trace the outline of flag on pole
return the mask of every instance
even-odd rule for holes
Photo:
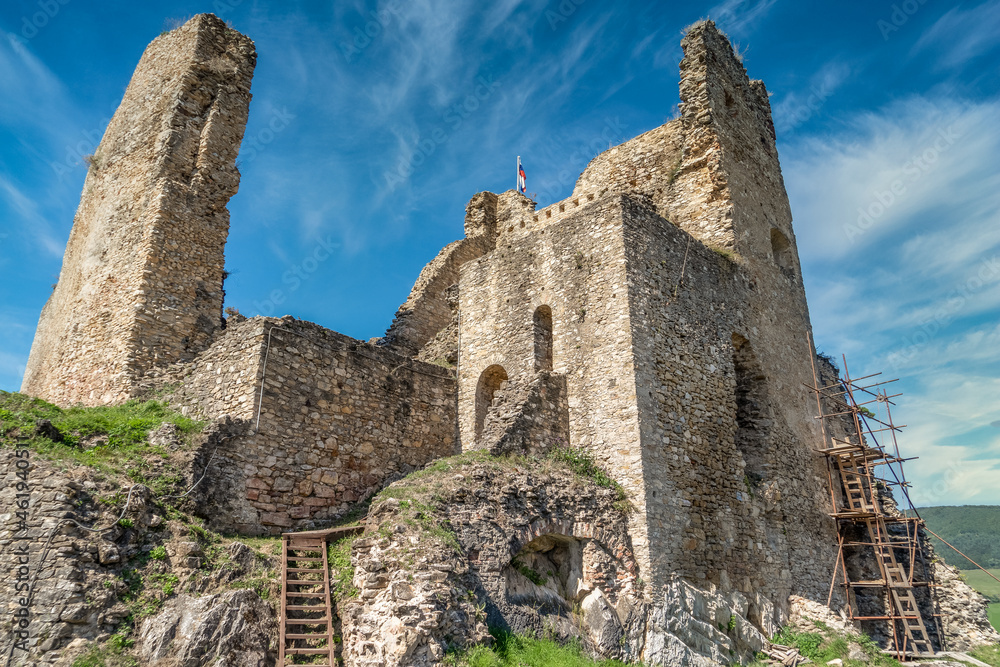
[[[517,161],[517,188],[522,194],[526,192],[526,177],[525,172],[521,164],[520,156],[518,156]]]

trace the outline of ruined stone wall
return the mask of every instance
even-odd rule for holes
[[[386,482],[457,451],[455,380],[451,370],[414,360],[291,317],[278,319],[258,317],[234,325],[219,342],[202,355],[173,397],[195,415],[232,416],[237,422],[213,455],[207,475],[213,495],[205,501],[221,511],[207,517],[213,527],[252,533],[273,532],[332,519]]]
[[[481,444],[494,455],[525,454],[542,457],[554,449],[567,447],[569,443],[569,414],[566,377],[550,371],[542,371],[535,374],[531,381],[526,383],[512,380],[504,383],[495,393],[484,422]]]
[[[653,562],[654,582],[676,573],[702,585],[707,581],[729,590],[761,594],[780,607],[792,592],[825,597],[835,557],[836,536],[830,516],[826,474],[813,450],[820,442],[798,436],[813,414],[805,408],[790,422],[782,405],[807,389],[771,372],[763,363],[763,348],[790,352],[798,341],[766,327],[774,313],[753,298],[753,276],[737,263],[702,246],[640,202],[632,202],[625,220],[631,328],[637,362],[636,380],[651,551],[657,555]]]
[[[533,314],[542,305],[552,309],[552,370],[565,376],[569,417],[569,445],[586,449],[625,487],[639,510],[632,515],[632,538],[640,565],[648,567],[645,532],[645,492],[641,469],[631,334],[627,318],[627,284],[621,218],[621,197],[609,196],[532,235],[500,236],[495,251],[462,267],[460,287],[462,329],[458,378],[460,435],[464,451],[485,445],[477,440],[477,388],[484,373],[493,366],[502,368],[507,378],[517,383],[530,383],[535,373]]]
[[[452,362],[453,350],[457,350],[457,328],[458,308],[453,288],[457,285],[461,265],[492,250],[496,241],[498,196],[489,192],[481,192],[474,196],[467,206],[464,226],[466,237],[447,246],[422,270],[406,301],[398,310],[391,326],[379,343],[408,356],[417,356],[426,361],[444,360]]]
[[[259,317],[240,321],[230,317],[226,328],[210,346],[189,363],[174,365],[158,380],[169,392],[168,399],[172,405],[186,415],[194,418],[210,420],[225,415],[238,420],[254,421],[258,404],[260,380],[267,341],[267,334],[275,321]]]
[[[239,175],[235,162],[248,114],[250,82],[256,59],[253,42],[211,15],[201,14],[175,30],[154,40],[147,48],[92,160],[56,287],[43,310],[25,374],[22,391],[64,405],[82,403],[90,405],[120,401],[131,396],[136,382],[149,369],[193,357],[220,327],[223,296],[224,247],[229,223],[226,202],[238,189]]]

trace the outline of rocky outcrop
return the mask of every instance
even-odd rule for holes
[[[243,544],[211,542],[189,524],[165,517],[166,511],[148,486],[138,484],[122,487],[90,468],[43,460],[35,451],[22,448],[3,448],[0,463],[0,531],[0,569],[8,574],[0,585],[0,609],[17,623],[16,632],[0,633],[0,652],[11,657],[10,665],[71,665],[78,656],[100,649],[113,634],[129,634],[129,617],[138,621],[161,606],[163,610],[139,626],[141,665],[202,665],[201,656],[212,655],[222,661],[218,665],[271,665],[278,632],[274,612],[255,590],[227,590],[249,586],[276,587],[275,561]],[[166,451],[177,445],[172,429],[164,426],[150,435]],[[174,457],[186,458],[190,453],[179,452]]]
[[[180,595],[170,600],[158,614],[143,621],[140,627],[137,651],[142,664],[151,667],[197,667],[208,664],[218,667],[269,667],[274,664],[276,653],[277,618],[273,609],[254,592],[249,590],[237,590],[220,594],[195,597]]]
[[[1000,643],[1000,634],[992,626],[987,617],[988,602],[986,598],[974,590],[962,579],[960,571],[940,560],[935,560],[933,566],[935,581],[938,585],[936,595],[941,615],[941,620],[948,650],[964,651],[980,646]]]
[[[628,533],[628,517],[620,505],[617,494],[546,459],[495,459],[480,453],[445,460],[387,488],[371,507],[365,535],[354,544],[356,598],[341,604],[345,664],[353,666],[386,665],[428,666],[440,664],[446,651],[488,640],[486,625],[512,632],[578,640],[594,655],[653,664],[717,664],[753,656],[767,641],[751,618],[774,618],[775,612],[762,600],[751,601],[738,592],[726,595],[676,578],[658,590],[643,590]]]

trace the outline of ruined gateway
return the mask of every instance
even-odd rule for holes
[[[611,493],[577,486],[557,471],[506,470],[470,461],[452,494],[453,526],[466,559],[431,549],[421,561],[441,574],[404,593],[381,563],[390,549],[368,537],[355,544],[359,601],[341,610],[347,665],[435,664],[446,647],[483,639],[486,621],[524,631],[555,627],[561,636],[583,635],[599,653],[660,664],[725,662],[750,658],[788,618],[790,595],[826,602],[837,554],[828,479],[812,393],[814,352],[789,203],[781,176],[767,92],[762,82],[750,80],[726,38],[709,20],[693,26],[682,40],[680,117],[596,156],[579,178],[571,197],[542,209],[516,191],[474,194],[466,209],[464,238],[445,247],[424,269],[384,337],[366,343],[291,317],[223,318],[224,248],[230,222],[226,204],[238,187],[237,155],[247,117],[256,55],[252,41],[210,15],[199,15],[149,45],[93,159],[56,288],[42,312],[22,390],[63,406],[109,404],[170,386],[172,403],[223,428],[199,491],[212,528],[246,534],[271,534],[325,525],[389,483],[438,459],[465,452],[541,455],[556,445],[584,449],[627,491],[628,514],[616,510]],[[513,559],[562,567],[559,585],[542,589],[516,574]],[[486,602],[486,620],[450,592],[465,586]],[[370,527],[395,511],[390,502],[374,509]],[[572,605],[582,605],[582,627],[565,621]],[[451,599],[444,619],[433,605]]]

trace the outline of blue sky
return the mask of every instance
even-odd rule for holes
[[[213,11],[255,40],[259,56],[249,125],[241,152],[241,191],[231,200],[232,225],[227,252],[227,303],[247,315],[289,313],[362,339],[382,334],[424,264],[462,232],[464,205],[476,191],[511,189],[519,154],[541,207],[569,195],[576,177],[597,152],[665,122],[675,113],[682,27],[712,16],[744,52],[749,74],[768,84],[818,347],[835,356],[846,354],[855,375],[884,370],[904,393],[894,417],[909,426],[901,441],[907,454],[922,457],[908,466],[917,505],[1000,503],[1000,48],[1000,2],[927,2],[804,3],[770,0],[687,3],[556,0],[333,2],[8,0],[0,11],[0,389],[18,389],[38,316],[56,280],[86,170],[81,156],[92,153],[148,41],[199,11]]]

